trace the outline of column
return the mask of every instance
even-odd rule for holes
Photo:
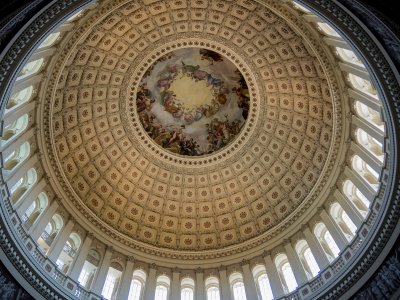
[[[287,257],[297,282],[298,286],[300,286],[308,281],[308,278],[306,273],[298,256],[298,255],[291,245],[290,241],[286,241],[286,244],[284,241],[284,246]]]
[[[338,202],[350,218],[353,221],[357,228],[360,228],[363,222],[363,217],[361,214],[352,202],[345,197],[340,191],[336,189],[334,193],[334,197]]]
[[[348,89],[349,96],[354,99],[361,102],[369,107],[374,110],[378,112],[380,112],[382,108],[382,105],[379,100],[367,94],[361,92],[357,90],[352,89]]]
[[[170,300],[174,299],[175,300],[180,300],[181,296],[180,289],[180,273],[179,269],[175,268],[174,268],[172,272],[171,293]],[[197,289],[197,286],[196,287]]]
[[[28,235],[30,235],[33,240],[36,241],[40,237],[46,226],[48,224],[55,213],[59,206],[59,205],[56,198],[53,201],[43,214],[38,218],[40,218],[36,225],[31,227],[28,231]]]
[[[94,237],[93,233],[88,233],[85,238],[83,245],[80,248],[76,258],[72,266],[69,270],[69,275],[73,280],[77,281],[81,272],[91,246]]]
[[[146,278],[145,290],[143,299],[149,300],[153,300],[155,297],[156,281],[156,277],[157,267],[155,264],[151,264],[149,269],[149,273],[147,279]]]
[[[347,246],[348,242],[346,238],[336,223],[332,219],[324,209],[320,210],[320,215],[323,222],[332,236],[341,252]]]
[[[346,166],[344,172],[345,176],[354,183],[354,184],[367,199],[371,202],[375,199],[376,191],[366,182],[364,178],[361,177],[358,173],[351,169]]]
[[[335,37],[331,36],[329,37],[323,37],[323,39],[325,42],[327,44],[331,46],[342,48],[349,50],[352,50],[352,48],[342,39],[338,37]]]
[[[312,14],[306,14],[302,17],[309,22],[313,22],[317,23],[318,22],[325,23],[320,17],[316,15],[311,13]]]
[[[354,153],[355,154],[359,155],[371,168],[379,174],[381,172],[382,168],[382,163],[376,156],[366,149],[358,144],[352,141],[351,144],[350,148]]]
[[[39,84],[42,82],[43,78],[43,74],[36,74],[33,76],[29,76],[21,80],[16,81],[12,89],[11,95],[16,93],[32,85]]]
[[[229,281],[227,277],[227,271],[225,267],[221,267],[220,269],[219,267],[220,284],[220,288],[221,300],[230,300],[232,299],[230,285]]]
[[[358,128],[362,128],[364,131],[377,140],[383,144],[384,144],[384,136],[385,136],[384,132],[380,129],[374,126],[367,121],[354,115],[352,117],[352,125]]]
[[[110,265],[113,252],[113,248],[111,247],[107,247],[100,267],[98,271],[97,277],[93,285],[92,290],[95,294],[99,295],[103,292],[102,291],[106,278]]]
[[[31,62],[39,59],[44,58],[51,56],[55,55],[53,54],[58,50],[54,47],[50,46],[51,47],[46,47],[39,49],[36,50],[32,55],[29,60],[29,62]]]
[[[72,231],[72,229],[75,223],[75,219],[70,219],[67,223],[66,225],[61,228],[61,232],[58,233],[56,238],[50,246],[50,247],[47,252],[48,258],[54,262],[55,263],[63,249],[65,244],[69,237]]]
[[[11,111],[9,115],[8,113],[3,119],[4,127],[10,124],[16,120],[20,117],[26,114],[28,114],[35,109],[35,103],[34,101],[30,101],[14,110]],[[14,138],[15,137],[11,138],[14,139]],[[8,141],[11,139],[7,140]]]
[[[241,264],[243,273],[243,282],[245,287],[246,297],[248,299],[255,299],[253,300],[259,299],[257,288],[255,282],[254,277],[250,269],[250,265],[248,261],[247,260],[243,260]]]
[[[267,251],[264,254],[264,259],[267,273],[274,299],[277,299],[285,295],[284,290],[277,270],[275,265],[272,260],[270,255]]]
[[[13,145],[6,143],[4,146],[0,147],[0,152],[2,153],[2,157],[4,158],[10,155],[16,148],[20,147],[20,145],[31,139],[35,134],[35,129],[33,128],[31,128],[27,130],[21,135],[16,139],[14,141],[12,144]]]
[[[60,25],[56,30],[57,32],[61,32],[70,31],[73,29],[74,25],[73,23],[64,23]]]
[[[16,209],[19,216],[22,216],[32,203],[37,199],[38,195],[42,192],[45,187],[47,183],[44,179],[42,179],[35,185],[33,189],[32,189],[25,195],[16,203],[15,208]]]
[[[341,70],[348,73],[353,74],[368,81],[371,81],[368,71],[364,67],[354,64],[347,62],[340,62],[338,63]]]
[[[38,162],[38,158],[37,154],[35,154],[22,164],[18,169],[12,176],[7,179],[7,185],[10,190],[20,179],[26,175],[28,170],[29,170]],[[14,205],[15,205],[19,202],[21,198],[17,200]]]
[[[196,295],[195,299],[198,300],[205,300],[205,290],[204,275],[203,270],[201,270],[200,268],[196,270],[196,276],[195,289]]]
[[[330,263],[321,245],[314,234],[311,232],[310,228],[306,225],[305,224],[302,228],[303,233],[310,248],[319,267],[321,271],[325,269],[326,267],[330,265]]]
[[[122,276],[121,284],[120,284],[116,299],[128,299],[130,289],[132,281],[133,276],[134,258],[132,257],[128,257],[126,265],[125,270]]]

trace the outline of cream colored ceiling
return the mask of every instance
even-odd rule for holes
[[[325,185],[335,158],[332,141],[340,135],[332,123],[340,108],[334,108],[326,72],[327,64],[322,67],[320,61],[325,57],[305,27],[295,30],[278,13],[296,23],[296,17],[282,7],[280,1],[265,1],[272,9],[253,1],[217,1],[195,0],[154,1],[145,0],[126,3],[109,1],[100,2],[97,12],[82,28],[91,27],[76,46],[72,42],[60,50],[61,55],[52,75],[59,80],[55,86],[52,106],[44,107],[44,125],[48,121],[51,126],[44,130],[48,141],[53,147],[47,147],[52,167],[68,200],[100,227],[104,222],[123,235],[118,239],[136,240],[150,245],[184,251],[193,250],[215,249],[238,244],[258,236],[264,236],[286,222],[290,224],[318,198],[318,194]],[[134,92],[143,72],[158,57],[176,47],[202,46],[227,55],[241,68],[252,87],[251,115],[241,136],[223,152],[208,157],[186,158],[167,153],[153,143],[135,121]],[[312,40],[314,51],[304,38],[308,36]],[[74,37],[80,37],[84,31],[76,29]]]

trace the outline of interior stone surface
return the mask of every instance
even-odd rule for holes
[[[54,72],[57,76],[51,107],[43,113],[51,125],[45,134],[52,146],[47,149],[62,192],[83,215],[110,236],[116,236],[127,245],[136,247],[135,241],[162,249],[189,251],[218,249],[260,239],[267,240],[294,222],[308,208],[327,184],[326,179],[333,167],[340,130],[334,127],[334,118],[340,118],[340,110],[331,96],[332,76],[325,73],[328,66],[322,50],[312,49],[305,36],[309,35],[306,28],[294,30],[288,19],[296,23],[296,17],[286,10],[279,12],[276,2],[271,2],[271,9],[254,1],[172,1],[136,1],[117,6],[103,5],[90,21],[83,39],[80,33],[75,35],[77,43],[73,47],[61,49],[60,62]],[[192,138],[200,146],[194,150],[181,144]],[[214,105],[219,107],[215,112],[206,112]],[[197,128],[201,134],[190,135]],[[202,114],[194,114],[203,106]]]

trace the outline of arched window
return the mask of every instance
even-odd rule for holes
[[[84,287],[88,289],[90,289],[91,286],[98,267],[101,260],[101,257],[99,253],[95,250],[91,249],[89,251],[81,272],[78,278],[78,282]]]
[[[382,143],[379,142],[374,138],[367,133],[362,129],[358,128],[355,133],[356,137],[357,143],[363,147],[367,150],[382,162],[383,162],[384,156]]]
[[[1,138],[3,143],[4,143],[11,140],[11,139],[19,134],[24,131],[27,127],[29,123],[29,118],[28,114],[24,114],[16,120],[10,124],[5,127],[3,131],[2,138]]]
[[[47,195],[43,192],[41,192],[38,196],[35,201],[32,202],[32,203],[21,217],[21,219],[23,223],[25,228],[28,229],[31,227],[47,207],[48,205],[48,199]]]
[[[21,71],[18,77],[17,76],[17,80],[20,80],[34,74],[38,72],[42,66],[44,62],[44,60],[45,59],[41,58],[34,61],[32,61],[26,64]]]
[[[286,293],[290,293],[296,289],[298,285],[291,267],[286,255],[284,254],[279,254],[275,259],[275,264],[279,275],[283,286]]]
[[[18,92],[12,95],[7,103],[6,108],[8,110],[9,110],[16,107],[17,106],[27,102],[30,100],[33,94],[34,90],[33,86],[28,86],[30,87],[25,88]]]
[[[57,265],[59,269],[61,269],[66,274],[68,270],[81,244],[81,240],[80,236],[76,233],[72,232],[74,233],[71,233],[67,241],[64,246],[62,251],[59,256],[56,262]]]
[[[114,262],[112,262],[107,274],[107,275],[103,288],[101,295],[106,299],[110,300],[111,299],[117,299],[116,297],[123,270],[122,266],[118,263]]]
[[[193,300],[193,289],[191,288],[185,288],[181,289],[181,300]]]
[[[50,247],[63,226],[63,221],[62,217],[58,214],[55,214],[50,221],[46,226],[45,229],[42,233],[37,242],[39,247],[43,252],[47,252],[47,251]]]
[[[133,275],[129,293],[128,300],[140,300],[142,296],[143,291],[143,287],[145,283],[146,279],[146,273],[142,270],[134,270]]]
[[[378,99],[378,95],[376,89],[372,86],[371,82],[362,78],[358,76],[353,74],[349,74],[348,77],[351,84],[353,88],[366,94]]]
[[[60,35],[60,32],[54,32],[50,34],[49,34],[43,42],[39,45],[38,49],[39,49],[51,46],[51,45],[55,44],[55,43],[58,39]]]
[[[325,34],[329,36],[340,37],[340,36],[331,26],[326,23],[321,22],[317,22],[318,28]]]
[[[364,67],[363,63],[360,60],[353,51],[347,49],[336,47],[336,50],[338,55],[343,61],[348,62]]]
[[[229,277],[229,279],[233,296],[234,300],[246,300],[246,296],[245,289],[244,285],[243,280],[242,274],[238,272],[233,272]]]
[[[331,205],[330,212],[330,214],[346,237],[349,241],[353,239],[357,230],[357,228],[350,218],[340,205],[340,204],[336,202]]]
[[[333,261],[339,255],[340,251],[336,243],[329,232],[326,227],[324,223],[317,223],[314,229],[314,233],[317,238],[319,241],[325,253],[330,261]]]
[[[347,179],[347,180],[344,181],[343,186],[343,192],[346,197],[351,201],[361,214],[365,217],[367,216],[369,209],[370,203],[369,201],[351,181]]]
[[[167,300],[170,286],[170,278],[165,275],[159,275],[157,279],[155,296],[155,300]]]
[[[252,273],[255,280],[258,291],[258,292],[260,299],[265,300],[272,300],[273,296],[269,280],[266,272],[266,268],[262,265],[256,265],[253,269]]]
[[[384,123],[378,111],[375,110],[371,108],[363,103],[359,101],[355,101],[354,108],[357,115],[375,127],[383,131],[384,131]]]
[[[379,182],[378,183],[379,175],[379,174],[366,163],[365,162],[362,158],[355,154],[352,158],[352,168],[365,179],[368,184],[376,191],[378,190]]]
[[[296,244],[295,248],[298,255],[305,271],[309,279],[313,278],[314,277],[318,274],[320,270],[318,265],[306,240],[301,240],[296,243]]]
[[[183,278],[181,282],[181,300],[193,300],[194,298],[194,292],[195,284],[193,279],[189,278]]]
[[[220,300],[219,282],[218,278],[211,276],[212,277],[208,277],[205,281],[205,288],[207,292],[207,300]]]
[[[37,173],[35,169],[31,167],[24,176],[19,179],[13,186],[9,188],[11,200],[12,203],[16,203],[21,197],[23,195],[29,190],[30,190],[37,180]]]
[[[16,166],[24,161],[29,157],[30,151],[30,144],[29,142],[25,142],[20,145],[20,146],[5,157],[3,162],[4,168],[5,170],[10,171],[16,168]]]

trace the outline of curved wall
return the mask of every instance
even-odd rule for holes
[[[314,7],[316,11],[348,39],[349,44],[359,50],[359,54],[364,60],[372,76],[371,80],[378,91],[379,97],[383,99],[385,114],[388,121],[386,135],[390,142],[386,144],[385,152],[390,158],[390,165],[384,166],[382,181],[386,183],[385,188],[380,190],[378,198],[373,201],[372,209],[374,217],[370,217],[366,223],[360,223],[358,235],[359,239],[352,242],[350,248],[341,247],[342,255],[329,267],[323,270],[318,277],[291,294],[294,298],[337,298],[347,291],[350,295],[356,287],[349,291],[357,280],[357,287],[370,277],[365,271],[375,269],[380,265],[396,239],[398,230],[396,211],[399,205],[395,191],[398,178],[396,170],[397,148],[397,137],[396,133],[398,120],[396,115],[398,90],[397,71],[391,68],[392,63],[388,63],[382,46],[365,32],[366,27],[357,23],[343,10],[330,0],[305,4]],[[3,233],[2,244],[3,253],[7,254],[8,258],[13,264],[25,278],[36,281],[35,289],[45,297],[55,298],[60,297],[69,298],[71,292],[81,298],[96,299],[96,292],[90,294],[83,288],[77,286],[75,282],[58,271],[53,263],[56,258],[48,259],[35,250],[35,241],[29,240],[21,226],[20,218],[8,201],[4,200],[2,204],[3,211],[1,228]],[[148,271],[149,279],[154,281],[157,274],[169,274],[172,279],[171,293],[179,293],[179,287],[174,279],[190,275],[198,284],[204,282],[204,278],[217,273],[220,277],[222,296],[229,294],[225,289],[224,285],[229,285],[227,275],[231,272],[239,270],[245,275],[244,282],[247,287],[246,292],[248,299],[252,299],[250,295],[257,292],[255,287],[249,290],[248,286],[252,285],[249,275],[249,268],[260,263],[260,258],[249,258],[253,261],[244,260],[241,264],[213,269],[192,271],[178,270],[172,270],[162,265],[158,267],[135,261],[135,267],[139,266]],[[9,49],[7,54],[13,53],[15,61],[11,60],[9,55],[3,62],[3,70],[8,79],[3,78],[2,90],[4,93],[2,99],[8,99],[11,92],[10,86],[11,80],[21,69],[20,61],[26,61],[29,47],[17,41],[13,48]],[[57,10],[61,19],[66,19],[65,14],[69,11],[75,11],[80,4],[62,7],[57,3],[53,12],[55,18]],[[24,32],[36,35],[32,41],[44,35],[40,32],[42,23],[37,22],[33,24],[40,30],[29,30]],[[119,262],[126,260],[126,269],[133,268],[132,260],[120,256]],[[266,264],[268,270],[269,253],[265,253],[261,258],[261,262]],[[30,259],[24,262],[23,256],[29,257],[35,255],[36,263],[32,263]],[[277,289],[275,281],[274,294],[278,295],[282,292]],[[1,197],[7,197],[9,191],[5,189]],[[145,299],[151,295],[147,287],[145,293]],[[33,267],[33,272],[38,272],[35,279],[30,273]],[[18,45],[27,52],[18,51],[15,45]],[[341,268],[345,264],[350,264],[352,268]],[[197,295],[200,299],[205,295],[201,293]],[[18,72],[11,72],[13,66]],[[97,295],[103,291],[97,288]],[[17,240],[22,238],[25,245]],[[109,255],[115,251],[110,248]],[[334,274],[334,280],[328,279]],[[285,247],[286,251],[290,252],[290,248]],[[19,230],[13,232],[13,227]],[[37,264],[43,264],[44,269]],[[363,247],[358,248],[361,242]],[[107,269],[102,274],[107,274]],[[301,277],[296,276],[296,281]]]

